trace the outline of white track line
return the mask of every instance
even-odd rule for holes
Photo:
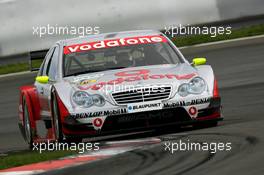
[[[36,170],[32,171],[19,171],[5,172],[0,172],[0,175],[28,175],[37,174],[45,172],[46,171],[39,170]]]

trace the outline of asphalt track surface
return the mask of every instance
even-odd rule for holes
[[[231,143],[232,149],[229,151],[219,151],[213,154],[208,151],[178,151],[173,154],[165,150],[164,142],[132,151],[127,152],[107,159],[51,172],[48,174],[95,174],[99,175],[112,174],[142,174],[146,175],[159,174],[219,174],[263,174],[264,170],[263,162],[264,156],[264,61],[264,40],[263,43],[245,45],[218,49],[207,49],[191,54],[185,53],[186,58],[191,58],[195,56],[207,56],[208,64],[212,65],[219,83],[222,100],[225,120],[217,127],[191,130],[189,129],[184,129],[170,133],[155,133],[150,135],[172,143],[186,142],[206,142],[210,143],[215,142]],[[9,77],[0,79],[1,98],[0,107],[0,151],[20,149],[25,149],[26,146],[19,132],[17,125],[18,86],[32,83],[34,76],[33,74],[22,75]],[[149,137],[139,135],[133,137]]]

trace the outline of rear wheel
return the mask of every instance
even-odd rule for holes
[[[29,113],[27,103],[26,105],[26,101],[24,98],[23,109],[24,123],[25,139],[25,140],[28,144],[30,149],[32,149],[33,145],[32,130],[31,126],[30,121]]]

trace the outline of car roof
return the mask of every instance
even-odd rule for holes
[[[125,31],[119,32],[105,33],[93,35],[86,36],[84,37],[80,37],[59,41],[61,44],[62,42],[64,46],[66,46],[78,44],[90,42],[99,41],[109,39],[115,39],[131,37],[145,36],[154,35],[160,35],[161,33],[161,32],[153,30],[136,30],[132,31]]]

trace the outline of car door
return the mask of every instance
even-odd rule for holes
[[[56,46],[52,48],[51,48],[47,55],[45,59],[45,63],[44,63],[42,72],[41,72],[40,76],[47,76],[50,78],[49,79],[48,83],[45,84],[36,82],[37,91],[38,91],[41,109],[41,114],[42,118],[49,117],[51,116],[51,106],[50,102],[51,96],[51,89],[53,84],[56,83],[57,79],[57,73],[58,67],[57,69],[58,63],[59,48],[60,47]]]

